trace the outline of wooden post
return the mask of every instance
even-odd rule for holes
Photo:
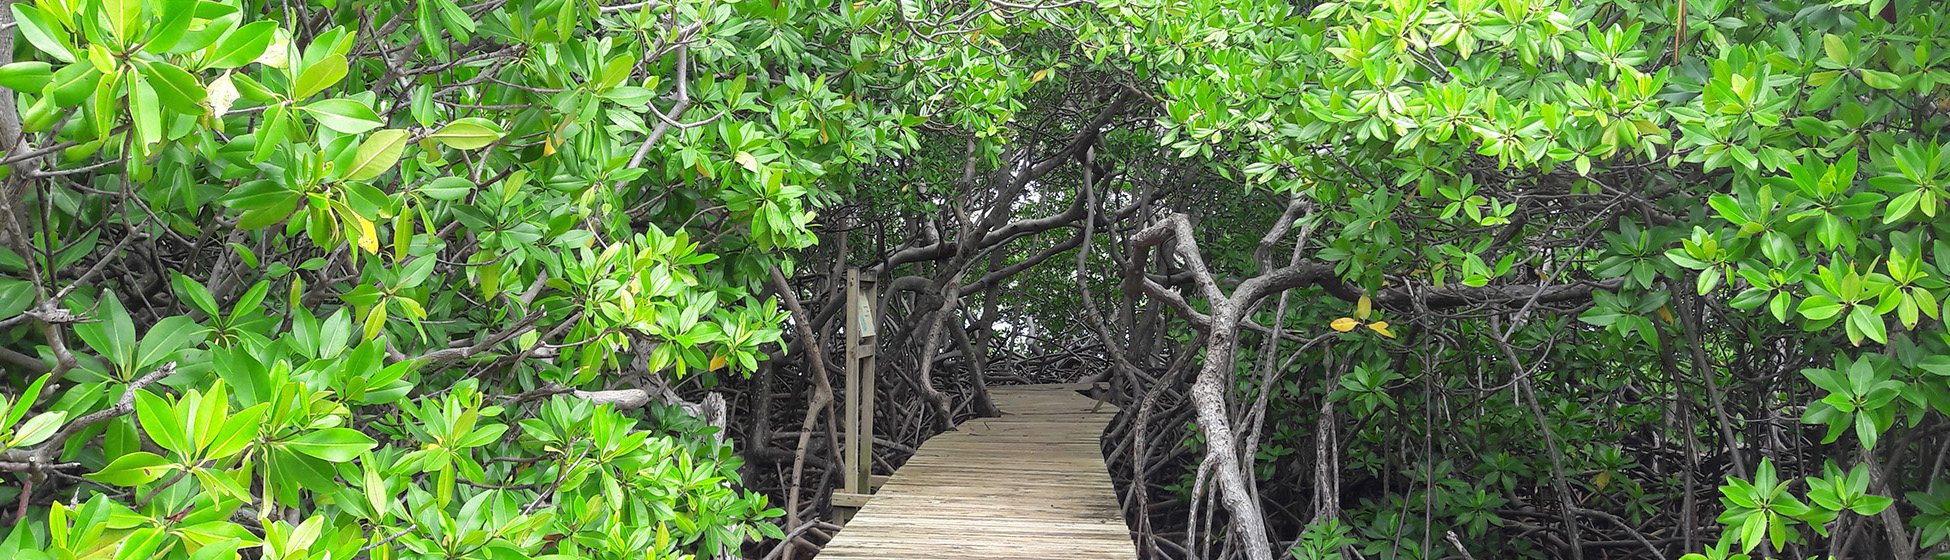
[[[834,496],[834,504],[845,508],[858,508],[876,485],[872,474],[877,342],[877,287],[873,278],[863,278],[858,268],[848,270],[846,309],[846,373],[844,465],[842,491]]]

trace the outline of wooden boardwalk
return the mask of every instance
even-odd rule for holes
[[[1103,458],[1099,440],[1115,409],[1106,404],[1099,412],[1090,412],[1097,402],[1076,392],[1077,385],[994,386],[990,392],[1003,417],[972,419],[925,442],[905,466],[899,469],[820,553],[817,560],[1135,560],[1136,554]]]

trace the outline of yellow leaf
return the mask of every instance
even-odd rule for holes
[[[270,67],[282,69],[290,69],[289,54],[290,36],[281,29],[275,33],[273,42],[254,62]]]
[[[1036,72],[1032,75],[1031,83],[1037,83],[1047,78],[1050,72],[1047,68]]]
[[[358,223],[359,227],[357,243],[361,249],[369,253],[377,254],[379,247],[379,240],[377,236],[373,222],[361,216],[352,213],[353,218]]]
[[[1372,303],[1370,298],[1366,295],[1361,295],[1357,303],[1357,308],[1354,315],[1356,319],[1365,320],[1372,314]]]
[[[1371,329],[1389,338],[1395,338],[1395,336],[1389,329],[1389,324],[1383,320],[1366,325]]]
[[[1610,471],[1602,471],[1595,477],[1594,484],[1598,490],[1603,490],[1607,487],[1611,477]]]
[[[1334,320],[1330,323],[1330,327],[1341,332],[1348,332],[1360,324],[1358,321],[1350,317],[1345,317]]]
[[[209,107],[212,118],[223,116],[241,95],[234,85],[230,73],[226,72],[211,82],[206,89],[206,96],[205,103]]]
[[[1669,324],[1674,323],[1675,317],[1674,316],[1668,307],[1663,306],[1657,310],[1658,316],[1663,320]]]
[[[726,365],[727,359],[721,355],[712,358],[709,364],[708,370],[714,371],[722,368]]]

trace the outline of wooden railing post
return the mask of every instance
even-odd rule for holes
[[[862,277],[859,268],[850,268],[847,275],[846,322],[846,386],[844,421],[846,433],[843,457],[844,463],[842,491],[834,495],[834,505],[842,509],[842,515],[850,516],[850,511],[863,505],[876,485],[872,475],[876,376],[877,324],[878,314],[876,309],[878,292],[874,279]]]

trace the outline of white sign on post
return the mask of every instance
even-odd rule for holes
[[[872,307],[873,303],[866,298],[861,298],[858,302],[858,308],[856,311],[859,316],[858,323],[860,327],[859,337],[864,338],[875,337],[876,327]]]

